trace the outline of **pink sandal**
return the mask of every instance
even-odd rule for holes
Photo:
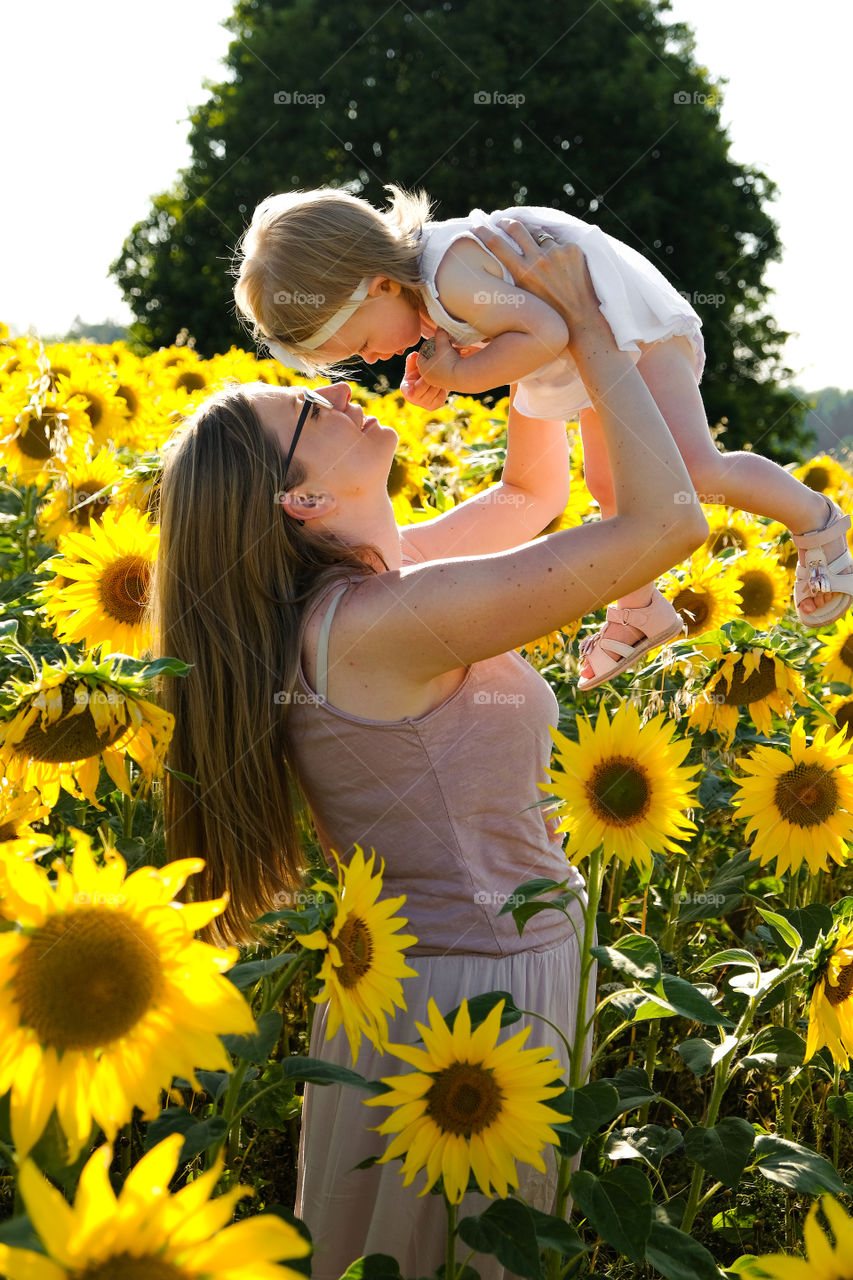
[[[853,558],[846,542],[846,533],[851,524],[851,516],[845,513],[830,499],[823,495],[830,507],[830,516],[824,529],[791,536],[796,548],[806,551],[805,563],[797,563],[794,590],[794,602],[799,620],[807,627],[820,627],[834,622],[845,613],[853,602],[853,574],[844,575],[842,569],[853,569]],[[838,599],[810,613],[801,612],[800,603],[818,593],[841,593]],[[844,537],[845,544],[843,552],[832,561],[827,561],[825,547],[839,537]]]
[[[647,606],[639,608],[627,608],[616,605],[607,606],[605,627],[582,640],[579,647],[582,664],[587,661],[595,673],[589,678],[579,678],[577,688],[584,691],[594,688],[632,666],[640,657],[686,631],[686,625],[672,604],[654,587],[651,601]],[[645,636],[632,645],[607,637],[605,629],[608,622],[617,622],[635,627],[645,632]]]

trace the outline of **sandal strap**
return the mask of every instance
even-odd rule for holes
[[[841,511],[836,504],[831,503],[835,515],[823,529],[809,532],[799,535],[792,534],[792,541],[798,549],[806,550],[823,546],[829,541],[847,531],[851,525],[851,519],[850,515]]]

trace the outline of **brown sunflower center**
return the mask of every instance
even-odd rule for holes
[[[836,812],[839,798],[837,783],[831,774],[818,764],[799,764],[779,777],[776,784],[774,797],[776,806],[783,819],[800,827],[820,825]]]
[[[739,549],[744,549],[747,545],[745,537],[739,530],[731,526],[723,526],[716,530],[709,542],[710,554],[715,555],[727,548],[733,547]]]
[[[17,823],[11,822],[0,822],[0,843],[13,840],[18,838],[17,833]]]
[[[101,602],[106,613],[118,622],[138,626],[147,602],[151,569],[148,561],[139,556],[129,555],[118,559],[104,568],[99,581],[99,590]]]
[[[99,424],[103,416],[104,406],[102,401],[97,394],[88,388],[84,393],[87,403],[85,407],[85,411],[93,428]]]
[[[124,401],[131,415],[135,416],[139,409],[139,401],[135,391],[132,387],[126,384],[119,384],[116,389],[116,395]]]
[[[853,633],[845,641],[839,652],[839,659],[848,669],[853,670]]]
[[[803,477],[803,483],[812,490],[819,492],[823,492],[830,486],[831,480],[828,470],[824,466],[816,465],[809,468]]]
[[[33,1028],[41,1044],[61,1050],[92,1050],[110,1044],[133,1029],[158,996],[162,982],[162,969],[155,941],[138,922],[122,912],[95,904],[81,906],[65,915],[53,917],[29,936],[26,947],[20,955],[12,986],[20,1011],[21,1024]]]
[[[74,714],[76,692],[79,686],[82,695],[87,686],[68,678],[61,687],[62,713],[58,719],[43,728],[39,717],[30,725],[16,749],[18,753],[44,763],[62,763],[82,760],[96,755],[117,740],[126,730],[127,725],[123,723],[99,732],[89,707]],[[114,697],[120,703],[123,694],[116,690],[107,690],[106,694],[97,689],[98,696]]]
[[[775,596],[773,581],[769,575],[760,569],[744,571],[740,576],[740,583],[741,611],[746,618],[759,617],[767,614],[774,604]]]
[[[467,1138],[492,1124],[500,1113],[503,1096],[492,1071],[477,1064],[455,1062],[440,1072],[426,1096],[426,1112],[440,1129]]]
[[[88,532],[90,517],[99,522],[110,503],[110,496],[108,492],[102,494],[97,498],[90,500],[91,495],[99,493],[103,486],[101,482],[93,479],[82,481],[72,489],[69,505],[71,518],[81,528]]]
[[[51,439],[62,423],[62,416],[54,410],[47,408],[42,411],[40,417],[30,411],[21,415],[19,421],[20,432],[16,442],[21,453],[27,457],[37,461],[46,460],[51,454]]]
[[[705,630],[707,621],[712,613],[712,603],[708,595],[689,588],[683,588],[675,597],[672,602],[675,609],[679,613],[687,627],[687,636],[691,637]]]
[[[595,767],[586,784],[586,792],[591,808],[607,826],[630,826],[642,819],[649,807],[652,795],[648,776],[635,758],[615,756],[603,761]]]
[[[104,1261],[88,1267],[82,1272],[78,1271],[72,1272],[73,1280],[187,1280],[187,1273],[163,1259],[149,1256],[136,1257],[124,1253],[110,1257]]]
[[[832,1007],[836,1007],[848,999],[853,989],[853,964],[849,964],[842,967],[838,973],[838,982],[836,986],[832,986],[827,981],[824,985],[824,994],[827,1001]]]
[[[845,735],[848,739],[853,737],[853,701],[847,701],[840,705],[835,711],[835,718],[840,729],[844,731]]]
[[[199,372],[191,370],[186,370],[179,375],[175,382],[175,387],[184,389],[190,392],[204,389],[206,385],[205,379]]]
[[[356,986],[370,970],[373,958],[373,939],[370,929],[360,917],[350,916],[345,922],[335,940],[342,958],[342,966],[337,972],[338,980],[345,989]]]
[[[767,697],[776,687],[776,676],[774,660],[769,654],[763,653],[757,667],[749,676],[745,676],[743,659],[739,657],[732,667],[730,686],[723,696],[724,705],[743,706]]]

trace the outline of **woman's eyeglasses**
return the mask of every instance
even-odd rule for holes
[[[286,482],[291,462],[304,424],[313,406],[317,405],[330,409],[335,408],[327,398],[315,391],[307,388],[303,391],[304,401],[297,421],[292,440],[284,465],[284,478],[282,483],[283,487]]]

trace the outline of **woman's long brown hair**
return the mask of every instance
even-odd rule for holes
[[[265,431],[243,387],[233,387],[213,395],[164,446],[159,499],[160,548],[151,583],[149,610],[155,657],[171,656],[193,665],[187,677],[162,677],[158,689],[159,702],[176,717],[162,791],[164,833],[168,858],[201,857],[206,868],[191,880],[191,894],[196,901],[229,894],[228,909],[201,933],[205,940],[219,945],[256,943],[251,923],[299,884],[304,861],[297,817],[303,802],[287,730],[289,696],[295,687],[304,615],[335,574],[360,575],[375,571],[378,549],[352,546],[330,535],[301,527],[281,509],[284,457],[275,439]],[[295,459],[288,474],[288,488],[302,483],[306,474]]]

